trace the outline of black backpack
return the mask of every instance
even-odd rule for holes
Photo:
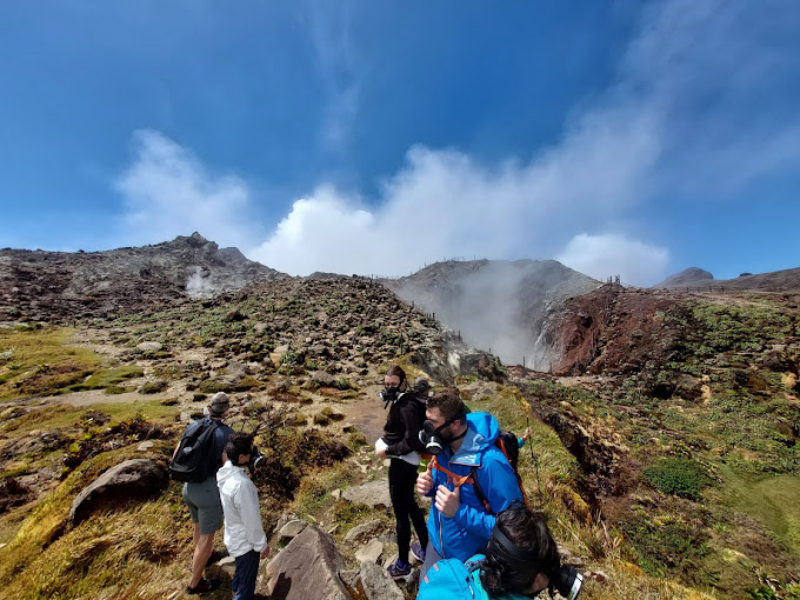
[[[173,480],[181,482],[201,482],[207,479],[214,472],[216,465],[216,459],[214,455],[215,439],[215,431],[220,424],[218,420],[208,419],[203,419],[188,426],[181,438],[178,449],[170,463],[169,468],[170,475]]]

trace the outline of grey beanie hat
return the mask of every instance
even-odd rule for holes
[[[230,405],[230,400],[227,394],[223,392],[218,392],[212,397],[208,407],[210,416],[215,417],[223,417],[228,410]]]

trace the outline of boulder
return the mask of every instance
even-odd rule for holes
[[[353,600],[337,574],[345,568],[345,559],[336,547],[332,537],[315,526],[308,526],[297,536],[267,565],[265,581],[259,585],[257,592],[269,595],[272,600],[305,600],[310,599]]]
[[[323,371],[316,371],[311,374],[311,381],[318,387],[331,387],[335,384],[335,380],[333,376]]]
[[[343,493],[343,498],[355,504],[364,504],[376,508],[382,507],[387,508],[392,506],[389,490],[388,481],[384,479],[370,482],[359,486],[347,488]]]
[[[247,370],[245,365],[238,361],[230,361],[228,364],[224,374],[219,378],[224,385],[234,386],[240,383],[247,374]]]
[[[373,562],[362,562],[360,569],[360,580],[367,600],[404,600],[404,595],[397,585],[392,579],[387,570],[378,565]]]
[[[358,525],[349,530],[344,539],[346,541],[355,541],[363,537],[374,534],[381,529],[382,525],[380,519],[374,519]]]
[[[293,519],[286,523],[279,531],[279,539],[282,541],[287,541],[293,539],[303,531],[307,525],[305,522],[298,519]]]
[[[366,562],[377,563],[383,552],[383,544],[378,540],[371,540],[368,544],[357,551],[355,557],[358,562]]]
[[[161,493],[169,484],[169,477],[167,469],[162,465],[150,459],[134,459],[125,461],[107,471],[82,491],[78,495],[73,502],[69,515],[74,522],[80,522],[100,506],[131,499],[145,499]]]
[[[136,349],[144,353],[152,353],[161,351],[163,347],[161,343],[153,341],[143,342],[137,345]]]

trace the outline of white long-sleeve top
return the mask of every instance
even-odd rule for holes
[[[228,460],[217,472],[217,480],[224,513],[224,543],[230,555],[235,558],[243,555],[252,550],[260,552],[267,546],[267,540],[262,524],[256,487],[245,473],[242,467],[235,466]]]

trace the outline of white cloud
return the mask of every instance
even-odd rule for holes
[[[269,240],[251,254],[270,265],[297,274],[319,269],[343,272],[403,274],[445,256],[548,257],[558,253],[596,276],[620,273],[630,283],[654,282],[662,275],[668,260],[668,250],[637,242],[651,227],[626,229],[623,237],[608,234],[635,209],[645,212],[654,204],[683,191],[713,197],[733,193],[759,177],[780,170],[800,158],[800,117],[796,108],[783,109],[786,119],[758,119],[758,106],[776,104],[775,95],[786,97],[800,57],[783,51],[791,31],[792,6],[779,3],[764,11],[762,3],[745,0],[673,0],[653,4],[643,12],[640,26],[620,66],[618,79],[593,103],[567,123],[561,142],[534,155],[529,161],[511,160],[497,167],[483,165],[457,150],[410,149],[404,167],[385,183],[373,208],[364,208],[359,198],[324,187],[297,204]],[[591,250],[593,256],[581,257],[580,250]]]
[[[787,98],[800,58],[786,41],[797,29],[792,4],[776,2],[766,11],[761,3],[745,0],[673,0],[649,4],[610,88],[566,123],[561,141],[524,159],[513,157],[498,165],[485,164],[456,149],[411,148],[398,172],[381,183],[379,196],[368,201],[324,183],[297,202],[264,242],[258,244],[246,214],[251,191],[237,176],[212,176],[192,154],[154,131],[139,133],[137,160],[116,185],[126,195],[128,225],[141,228],[154,241],[196,229],[224,244],[236,243],[252,258],[294,275],[316,271],[405,275],[429,262],[455,256],[501,258],[547,258],[557,255],[574,267],[600,278],[619,273],[627,283],[653,283],[665,273],[669,251],[638,241],[650,237],[657,224],[648,225],[646,215],[655,205],[689,190],[696,196],[721,197],[800,161],[800,110],[780,99]],[[334,145],[345,143],[358,110],[357,71],[348,35],[348,13],[315,5],[312,14],[312,36],[329,92],[330,114],[320,134]]]
[[[139,130],[134,135],[135,160],[114,183],[114,188],[123,195],[125,211],[122,216],[117,241],[123,243],[160,242],[197,231],[223,246],[248,244],[255,232],[248,215],[250,192],[248,185],[236,175],[212,175],[194,154],[158,132],[150,130]]]
[[[563,251],[554,258],[572,268],[602,281],[614,276],[619,275],[623,284],[628,284],[645,286],[654,284],[665,276],[670,254],[667,249],[648,245],[640,241],[630,240],[618,235],[607,234],[594,236],[583,233],[572,238]]]

